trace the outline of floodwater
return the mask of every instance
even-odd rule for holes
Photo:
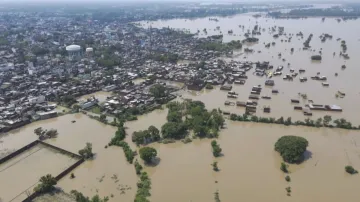
[[[344,171],[345,165],[352,165],[360,168],[360,149],[357,144],[360,139],[359,133],[354,131],[323,129],[300,127],[290,127],[252,123],[242,123],[228,121],[226,129],[222,131],[218,142],[223,150],[224,156],[216,159],[212,156],[210,140],[196,140],[188,144],[179,143],[171,144],[156,144],[150,145],[157,148],[161,163],[154,167],[146,167],[152,181],[151,201],[171,201],[175,202],[194,201],[204,202],[213,201],[214,192],[218,190],[222,201],[292,201],[296,202],[305,201],[323,201],[336,202],[345,200],[353,202],[358,201],[360,195],[356,187],[360,186],[359,175],[351,176]],[[291,182],[285,182],[285,176],[280,169],[281,158],[274,150],[274,145],[277,139],[283,135],[298,135],[306,138],[310,142],[305,162],[300,165],[290,165]],[[218,161],[219,172],[214,172],[211,165],[214,161]],[[289,186],[293,189],[290,197],[286,195],[285,188]]]
[[[187,145],[180,142],[169,144],[150,144],[158,150],[159,161],[157,165],[145,168],[152,180],[151,201],[164,202],[182,202],[186,201],[207,202],[214,200],[214,192],[218,190],[222,201],[266,201],[281,202],[320,201],[335,202],[342,201],[357,202],[360,196],[356,188],[360,186],[360,175],[350,175],[344,172],[345,165],[351,165],[360,170],[360,149],[357,143],[360,139],[359,131],[323,128],[315,128],[226,121],[227,128],[221,131],[218,142],[223,150],[224,156],[216,159],[212,156],[210,140],[195,140]],[[260,43],[250,45],[256,52],[252,54],[237,54],[236,60],[269,61],[273,66],[284,65],[283,75],[291,71],[287,67],[288,61],[295,70],[302,68],[306,69],[304,76],[310,77],[319,72],[328,78],[330,88],[323,88],[320,82],[311,80],[306,83],[300,83],[297,78],[293,82],[283,81],[281,77],[274,77],[276,85],[272,88],[280,90],[278,95],[273,95],[271,100],[259,100],[258,116],[266,116],[260,113],[261,106],[269,105],[273,111],[267,116],[275,117],[290,116],[299,119],[305,119],[302,114],[293,111],[293,107],[290,103],[290,98],[298,98],[298,92],[305,93],[317,104],[338,104],[345,110],[341,113],[326,113],[336,118],[344,117],[354,123],[360,123],[359,106],[351,103],[359,103],[359,94],[354,87],[359,85],[357,78],[360,71],[357,67],[360,61],[356,56],[360,48],[357,34],[360,30],[360,20],[337,23],[334,19],[327,19],[322,23],[320,18],[300,20],[277,20],[265,18],[252,18],[250,14],[227,18],[220,18],[218,23],[206,19],[157,21],[152,27],[164,27],[187,28],[193,32],[207,27],[209,33],[219,33],[212,30],[219,25],[224,33],[233,28],[235,36],[224,35],[224,41],[243,38],[244,31],[238,28],[239,24],[251,29],[258,22],[259,26],[266,29],[260,37]],[[109,201],[133,201],[136,190],[137,177],[133,165],[128,164],[121,148],[115,147],[104,148],[114,134],[117,128],[105,125],[82,114],[70,114],[52,119],[36,122],[0,136],[0,153],[6,153],[19,148],[35,140],[34,129],[38,127],[58,129],[59,136],[46,142],[76,153],[88,142],[92,143],[95,156],[94,160],[87,161],[74,170],[75,180],[66,176],[57,184],[67,192],[75,189],[90,197],[96,194],[103,196],[112,196]],[[275,140],[284,135],[296,135],[304,137],[309,141],[309,145],[305,162],[299,165],[290,165],[291,182],[286,182],[280,167],[281,159],[274,149]],[[227,93],[215,89],[198,92],[181,91],[183,97],[203,101],[209,109],[219,108],[238,113],[245,112],[240,108],[223,106]],[[135,131],[147,129],[151,124],[160,129],[166,121],[167,109],[162,109],[140,116],[138,120],[126,123],[128,136],[126,140],[133,149],[137,148],[131,141],[131,134]],[[304,34],[304,40],[294,36],[291,44],[279,41],[286,38],[273,39],[267,29],[275,25],[284,26],[285,32],[295,34],[301,30]],[[265,78],[253,76],[248,72],[249,78],[244,86],[233,85],[235,91],[239,93],[238,101],[246,101],[252,86],[264,83]],[[314,35],[310,45],[318,51],[323,47],[323,61],[316,63],[310,61],[311,52],[299,50],[311,31]],[[335,39],[339,37],[345,39],[348,45],[349,61],[339,57],[340,43]],[[323,33],[333,34],[333,39],[321,44],[319,37]],[[336,100],[335,93],[339,90],[346,92],[346,98]],[[276,45],[265,50],[263,43],[274,41]],[[214,161],[218,161],[219,172],[214,172],[211,165]],[[291,196],[287,196],[285,189],[289,185],[292,189]],[[314,112],[314,118],[325,115],[325,113]],[[262,94],[270,94],[271,88],[265,88]],[[51,171],[44,168],[42,172],[35,172],[44,175]],[[278,58],[278,52],[282,52],[285,62]],[[294,54],[290,54],[290,47],[295,47]],[[344,71],[340,67],[344,64],[348,65]],[[331,56],[335,50],[338,56]],[[335,72],[339,73],[338,77],[334,76]],[[0,194],[4,201],[8,201]]]
[[[156,28],[169,27],[177,29],[186,29],[193,33],[200,29],[200,37],[205,37],[209,35],[220,34],[221,30],[224,35],[223,41],[228,42],[232,40],[243,40],[248,29],[251,31],[255,25],[266,30],[253,37],[259,38],[259,42],[254,44],[244,44],[242,50],[234,52],[234,57],[226,60],[250,61],[255,62],[269,61],[275,68],[280,65],[284,66],[283,75],[271,78],[275,81],[275,86],[264,88],[261,94],[271,96],[271,100],[259,100],[258,105],[257,115],[279,118],[280,116],[291,117],[295,120],[302,120],[306,118],[301,111],[294,111],[289,99],[300,99],[300,105],[304,106],[308,102],[299,98],[299,93],[307,94],[308,100],[313,100],[315,104],[334,104],[344,108],[342,113],[313,111],[313,119],[329,114],[335,118],[344,118],[356,125],[360,124],[360,105],[354,104],[360,102],[360,91],[355,87],[360,85],[358,77],[360,73],[358,66],[360,59],[357,55],[360,50],[360,20],[352,20],[337,22],[335,18],[326,18],[324,22],[319,18],[297,19],[288,19],[254,18],[252,13],[223,18],[218,17],[219,22],[209,21],[207,17],[193,20],[177,19],[151,22],[152,27]],[[253,69],[247,73],[248,78],[244,86],[233,84],[233,90],[240,94],[238,99],[233,101],[247,101],[252,86],[259,85],[263,86],[267,78],[253,75]],[[203,101],[212,108],[225,108],[226,93],[218,90],[205,91],[195,98]],[[270,31],[273,26],[284,27],[284,31],[287,35],[294,34],[290,43],[284,41],[288,38],[283,35],[276,39],[272,37],[275,33]],[[337,38],[345,39],[350,59],[346,60],[338,55],[341,50],[340,43]],[[305,69],[305,73],[299,75],[292,81],[285,81],[282,77],[290,73],[290,69],[294,69],[296,73],[300,68]],[[330,87],[323,87],[321,81],[311,80],[310,76],[315,76],[319,71],[321,76],[326,76]],[[304,42],[312,32],[313,36],[310,45],[315,52],[308,50],[302,50]],[[317,54],[322,48],[322,62],[311,61],[310,57]],[[333,38],[321,43],[319,36],[324,33],[332,34]],[[262,106],[270,106],[271,114],[262,114]],[[237,113],[243,113],[245,109],[239,109],[235,107],[229,107],[229,111]],[[344,98],[336,98],[335,95],[339,90],[347,94]],[[245,47],[253,49],[254,53],[243,53]],[[299,77],[307,77],[308,81],[303,83],[299,82]],[[271,95],[271,89],[277,89],[280,93],[276,95]],[[266,49],[264,44],[275,42],[276,44]],[[300,31],[304,34],[304,38],[294,36]],[[185,93],[184,97],[193,97],[191,93]],[[203,28],[207,29],[208,35],[203,34]],[[150,23],[142,23],[144,27],[149,27]],[[233,30],[233,34],[229,35],[227,30]],[[347,65],[346,69],[342,70],[341,65]],[[216,30],[216,26],[220,26],[220,31]],[[294,54],[289,50],[294,47]],[[243,25],[245,29],[239,28],[239,25]],[[277,57],[280,52],[282,57]],[[336,56],[332,56],[335,51]]]
[[[85,100],[89,98],[94,96],[94,97],[98,99],[100,103],[105,102],[108,96],[109,97],[110,97],[112,93],[110,92],[103,91],[99,91],[97,92],[85,95],[82,96],[77,99],[78,101]]]
[[[32,193],[34,188],[38,183],[39,179],[46,174],[52,174],[52,176],[56,176],[69,167],[74,164],[77,160],[76,158],[72,158],[57,151],[42,145],[37,145],[22,153],[8,161],[0,165],[0,181],[2,182],[0,185],[0,195],[3,201],[22,201],[27,197],[27,193]]]
[[[116,128],[111,126],[105,125],[82,114],[71,114],[47,120],[36,122],[23,127],[17,130],[14,130],[0,136],[0,150],[10,151],[20,148],[33,141],[37,138],[33,131],[38,127],[45,129],[57,129],[59,134],[57,138],[46,141],[49,143],[77,154],[79,150],[85,147],[87,141],[92,143],[93,149],[95,156],[94,160],[88,160],[72,171],[75,175],[75,179],[70,179],[69,175],[64,177],[58,182],[58,186],[62,188],[65,192],[69,192],[74,189],[78,190],[87,196],[91,197],[96,194],[109,197],[113,194],[112,201],[132,201],[135,197],[137,177],[133,165],[128,164],[121,148],[115,147],[104,148],[114,135]],[[45,166],[39,173],[44,176],[49,172]],[[71,123],[74,119],[77,123]],[[31,171],[25,171],[26,174]],[[125,188],[124,192],[121,191]]]
[[[359,175],[350,175],[344,172],[345,165],[351,165],[360,169],[360,149],[358,145],[360,138],[358,131],[323,128],[298,127],[255,123],[246,123],[226,121],[226,129],[221,131],[218,142],[223,150],[224,156],[215,159],[212,155],[209,139],[196,140],[188,144],[179,142],[171,144],[160,144],[156,143],[149,145],[157,149],[159,158],[158,164],[154,166],[146,166],[145,168],[152,180],[151,201],[171,201],[175,202],[194,201],[204,202],[213,201],[215,191],[219,190],[221,201],[323,201],[336,202],[344,200],[351,202],[358,201],[360,194],[356,189],[360,184]],[[59,130],[59,138],[48,140],[47,142],[73,152],[83,148],[86,142],[93,142],[93,150],[96,154],[95,159],[84,163],[74,170],[75,180],[65,176],[58,184],[65,192],[69,192],[73,189],[83,192],[87,196],[98,194],[102,196],[115,196],[109,201],[132,201],[135,195],[137,178],[135,174],[134,167],[126,162],[122,149],[117,147],[104,148],[114,133],[116,129],[91,119],[81,114],[74,114],[34,123],[1,137],[2,147],[7,149],[18,148],[34,140],[33,130],[40,126],[46,129],[54,128]],[[284,135],[297,135],[305,137],[309,142],[308,149],[305,162],[300,165],[290,165],[291,183],[284,180],[285,175],[279,170],[281,159],[274,149],[274,144],[278,138]],[[131,132],[147,129],[151,124],[159,128],[166,122],[167,109],[160,109],[139,117],[138,121],[127,122],[126,126],[128,135],[126,140],[133,149],[138,149],[131,141]],[[216,160],[221,171],[213,172],[211,164]],[[285,188],[289,186],[293,189],[291,196],[286,196]],[[125,188],[125,194],[120,193]],[[76,119],[76,123],[70,122]]]

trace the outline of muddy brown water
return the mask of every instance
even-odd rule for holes
[[[358,77],[360,73],[358,66],[360,59],[357,55],[360,50],[360,20],[351,20],[338,23],[335,18],[327,18],[323,23],[321,18],[296,19],[289,19],[253,18],[252,13],[223,18],[218,17],[219,22],[211,21],[206,18],[202,18],[191,20],[178,19],[168,20],[162,20],[151,22],[152,27],[157,28],[168,27],[178,29],[186,29],[193,33],[199,30],[202,37],[220,33],[215,27],[219,26],[224,35],[223,42],[234,40],[243,40],[248,29],[251,31],[256,24],[266,31],[254,37],[259,38],[259,42],[254,44],[245,44],[243,48],[248,47],[254,49],[254,53],[248,54],[242,50],[234,52],[235,57],[226,60],[250,61],[254,62],[261,61],[269,61],[275,68],[281,64],[284,68],[282,76],[272,77],[276,85],[272,87],[264,87],[261,95],[271,96],[271,100],[259,100],[257,115],[271,117],[291,117],[295,120],[302,120],[306,118],[301,111],[295,111],[289,99],[299,99],[301,107],[308,103],[300,97],[299,93],[307,94],[308,99],[313,100],[315,104],[335,104],[343,108],[343,112],[325,112],[313,111],[313,120],[330,114],[333,118],[345,118],[356,125],[360,125],[360,118],[358,114],[360,110],[360,105],[356,104],[360,101],[360,92],[357,88],[360,84]],[[247,74],[249,78],[244,86],[233,84],[233,90],[239,93],[238,99],[232,101],[247,101],[252,87],[256,85],[264,85],[266,77],[258,77],[252,74],[254,70],[250,70]],[[206,102],[213,108],[225,108],[224,103],[227,99],[226,92],[215,90],[203,94],[196,98]],[[268,29],[274,26],[282,26],[286,35],[294,34],[290,43],[285,42],[287,36],[281,36],[275,40],[272,36],[276,33],[270,33]],[[337,38],[345,40],[347,44],[350,59],[346,60],[338,55],[341,50],[340,43]],[[303,74],[299,74],[292,82],[283,80],[283,76],[290,73],[290,67],[296,72],[301,68],[307,71]],[[321,76],[326,76],[330,87],[323,87],[321,81],[310,80],[310,76],[315,76],[319,71]],[[312,32],[313,37],[310,43],[311,49],[316,51],[302,50],[303,43]],[[311,61],[310,57],[318,53],[322,48],[322,62]],[[332,34],[333,38],[322,43],[319,36],[324,33]],[[230,112],[245,113],[244,108],[227,107]],[[336,98],[335,94],[340,90],[346,94],[345,98]],[[271,114],[264,114],[262,110],[263,106],[270,106]],[[264,43],[270,43],[276,41],[276,45],[266,49]],[[308,81],[304,83],[299,82],[299,77],[307,77]],[[276,89],[280,92],[277,96],[271,94],[271,89]],[[294,35],[301,31],[304,35],[303,39]],[[206,35],[201,31],[205,28],[209,31]],[[233,30],[233,35],[226,34],[228,30]],[[150,23],[143,23],[143,27],[149,27]],[[342,70],[341,65],[347,65],[346,69]],[[278,58],[278,53],[282,53],[282,57]],[[244,30],[237,25],[245,26]],[[294,53],[289,52],[294,47]],[[333,52],[337,53],[333,58]],[[287,61],[282,61],[283,57]],[[337,78],[334,73],[338,73]],[[291,63],[289,68],[287,64]]]
[[[10,150],[17,149],[33,141],[37,138],[34,134],[34,129],[41,126],[45,129],[49,129],[53,128],[58,130],[59,134],[56,139],[47,140],[47,142],[54,145],[70,151],[76,153],[81,149],[85,147],[86,142],[93,143],[93,150],[96,159],[87,161],[72,171],[76,175],[75,179],[70,179],[69,175],[60,180],[58,184],[64,191],[69,192],[74,189],[78,190],[86,195],[91,197],[96,194],[103,196],[114,196],[111,200],[118,201],[132,201],[135,195],[137,178],[133,166],[127,163],[125,157],[121,148],[113,147],[106,149],[104,148],[113,136],[116,130],[116,128],[102,124],[81,114],[76,114],[72,115],[67,115],[52,119],[36,122],[16,130],[10,132],[6,134],[1,135],[0,139],[2,142],[0,145],[0,150]],[[47,166],[36,171],[43,175],[50,173],[56,175],[60,173],[52,173]],[[30,181],[25,178],[16,178],[25,184],[35,183],[32,178]],[[22,172],[26,173],[31,171],[23,167]],[[12,174],[15,176],[21,171],[14,170]],[[2,192],[7,189],[0,189],[0,196],[2,196]],[[53,158],[54,163],[57,162],[57,158]],[[30,163],[27,167],[35,166]],[[77,123],[71,123],[74,119]],[[4,185],[2,180],[0,185]],[[121,191],[125,188],[124,192]]]
[[[253,123],[244,123],[227,121],[227,129],[221,131],[219,140],[224,156],[214,160],[211,151],[210,140],[195,140],[190,144],[176,143],[167,145],[155,143],[150,145],[156,148],[160,159],[158,165],[145,168],[152,180],[151,201],[166,202],[170,201],[177,202],[191,201],[205,202],[214,201],[214,191],[219,190],[221,201],[324,201],[335,202],[342,201],[357,202],[360,195],[356,188],[360,186],[359,174],[351,176],[344,171],[345,165],[351,165],[360,170],[359,132],[355,131],[323,128],[291,127]],[[291,109],[290,98],[297,98],[298,92],[305,93],[316,103],[325,104],[338,104],[345,110],[341,113],[330,113],[335,118],[344,117],[354,123],[360,123],[358,114],[360,107],[356,104],[359,100],[359,93],[355,87],[359,85],[357,77],[360,70],[356,67],[360,60],[356,55],[358,47],[359,20],[338,23],[333,19],[327,19],[322,24],[321,19],[291,20],[277,20],[262,18],[256,19],[247,14],[231,18],[219,18],[220,22],[216,23],[206,19],[161,21],[158,25],[182,28],[186,25],[193,30],[202,29],[207,26],[208,32],[219,25],[225,34],[228,29],[233,29],[235,34],[242,34],[236,27],[240,24],[251,29],[257,22],[262,27],[267,29],[273,25],[284,26],[287,33],[304,32],[304,39],[299,40],[293,36],[293,44],[281,43],[279,39],[273,39],[270,34],[262,33],[259,43],[251,46],[257,51],[261,49],[262,53],[244,54],[235,59],[257,61],[268,60],[275,66],[284,65],[283,73],[288,73],[287,62],[291,62],[291,68],[297,69],[302,68],[306,69],[304,76],[310,77],[319,72],[328,78],[330,88],[323,88],[320,82],[310,80],[306,83],[301,83],[296,79],[292,82],[283,81],[281,77],[274,79],[277,85],[273,86],[281,92],[270,100],[260,100],[259,106],[270,105],[272,109],[269,117],[289,116],[302,120],[306,118]],[[135,195],[137,178],[133,166],[127,163],[121,148],[113,147],[105,149],[104,147],[114,135],[116,128],[102,124],[81,114],[73,114],[34,123],[0,136],[0,153],[15,150],[35,140],[34,129],[41,126],[46,129],[58,129],[59,137],[46,142],[76,153],[85,146],[85,142],[91,142],[96,155],[94,160],[85,162],[73,171],[75,180],[66,176],[57,184],[67,192],[75,188],[90,197],[96,194],[103,196],[115,195],[109,201],[133,201]],[[286,182],[280,168],[281,159],[274,149],[275,140],[284,135],[297,135],[305,137],[309,142],[305,163],[290,166],[291,183]],[[126,139],[132,148],[137,148],[131,142],[131,132],[147,129],[151,124],[159,128],[166,122],[167,109],[155,111],[142,116],[136,121],[126,123],[128,135]],[[226,92],[215,89],[210,91],[198,92],[182,92],[184,97],[203,101],[209,109],[216,108],[225,108],[223,104],[226,99]],[[313,54],[299,49],[311,31],[314,35],[311,44],[317,50],[323,47],[323,61],[315,64],[308,59]],[[249,71],[249,78],[244,86],[234,86],[234,90],[239,93],[239,100],[245,101],[252,86],[264,83],[265,78],[251,76]],[[338,56],[332,57],[332,52],[340,52],[340,42],[336,41],[339,36],[347,41],[350,60],[344,60]],[[321,44],[318,36],[323,32],[333,34],[333,39]],[[346,95],[344,99],[336,99],[334,95],[337,90],[345,91]],[[263,42],[275,41],[276,45],[268,50],[263,48]],[[1,180],[0,197],[4,199],[3,195],[9,191]],[[217,160],[220,172],[214,172],[210,164]],[[283,52],[287,61],[283,62],[277,58],[277,52]],[[244,36],[229,36],[225,35],[224,41],[241,38]],[[240,113],[244,110],[229,106],[228,111]],[[293,189],[291,196],[286,196],[285,188],[289,186]],[[314,112],[314,118],[328,113]],[[47,174],[50,170],[44,167],[41,173]],[[290,47],[295,47],[295,54],[290,54]],[[344,70],[339,69],[344,63],[349,67]],[[27,184],[34,181],[23,178]],[[263,94],[271,91],[265,87]],[[335,72],[339,73],[338,77],[333,76]],[[10,174],[16,176],[17,170]],[[70,123],[73,119],[77,123]],[[24,168],[23,172],[30,172]]]
[[[222,201],[237,201],[241,200],[260,201],[324,201],[337,202],[345,199],[349,201],[357,201],[360,195],[356,189],[360,184],[359,175],[350,176],[344,172],[344,165],[350,165],[360,169],[359,150],[360,139],[359,132],[355,131],[334,129],[322,129],[303,127],[291,127],[254,123],[244,123],[227,121],[227,128],[220,133],[219,143],[223,150],[224,156],[216,159],[211,154],[210,139],[196,140],[188,144],[179,142],[172,144],[160,144],[156,143],[149,145],[157,148],[160,159],[157,165],[145,167],[152,180],[151,201],[172,201],[176,202],[191,201],[197,201],[204,202],[213,201],[214,193],[218,189]],[[115,195],[109,201],[132,201],[135,195],[137,178],[133,166],[127,163],[121,148],[113,147],[106,149],[104,147],[116,131],[114,127],[104,125],[81,114],[74,114],[31,124],[2,137],[2,148],[17,148],[36,138],[32,131],[37,127],[58,129],[60,136],[47,142],[76,153],[87,142],[92,142],[96,156],[94,160],[86,162],[73,171],[76,177],[70,180],[68,175],[57,184],[67,192],[73,189],[78,190],[89,196],[97,194],[104,196]],[[297,135],[305,137],[310,142],[306,156],[306,161],[300,165],[290,165],[291,182],[287,183],[284,179],[285,175],[279,169],[281,161],[280,157],[274,150],[274,142],[283,135]],[[134,131],[143,130],[154,124],[158,129],[166,120],[167,109],[155,111],[140,117],[138,121],[125,123],[129,134]],[[221,172],[213,172],[211,164],[217,160]],[[292,196],[288,197],[285,190],[287,186],[292,186]],[[132,148],[137,148],[131,142],[131,135],[126,139]],[[125,187],[125,194],[120,193]],[[76,123],[70,122],[76,119]],[[132,188],[128,190],[127,186]]]

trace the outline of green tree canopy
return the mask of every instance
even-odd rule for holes
[[[89,159],[93,157],[95,155],[92,152],[92,144],[90,143],[86,143],[86,145],[84,149],[79,150],[79,155],[86,159]]]
[[[156,157],[157,156],[157,152],[156,149],[155,149],[151,147],[144,147],[140,149],[139,152],[141,159],[142,159],[147,163],[151,163],[152,159]]]
[[[187,132],[187,128],[185,124],[184,123],[172,122],[168,122],[163,125],[161,129],[162,137],[166,139],[166,138],[175,139],[179,139],[184,138]]]
[[[57,183],[56,179],[51,175],[49,174],[45,175],[47,176],[42,176],[40,179],[40,184],[37,185],[34,189],[35,192],[42,193],[46,193],[54,189],[54,187]]]
[[[279,138],[277,142],[275,144],[275,150],[279,152],[285,162],[292,163],[300,162],[302,159],[304,152],[305,152],[308,145],[308,141],[305,138],[296,136],[284,136],[280,138]]]
[[[150,93],[156,98],[161,98],[166,96],[166,88],[162,85],[160,84],[157,84],[153,85],[150,89]]]

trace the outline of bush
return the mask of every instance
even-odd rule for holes
[[[287,170],[288,166],[289,165],[287,165],[283,162],[282,161],[280,169],[285,173],[288,173],[288,168]]]
[[[213,164],[211,164],[213,167],[214,172],[215,171],[219,171],[219,169],[217,165],[217,162],[213,162]]]
[[[285,179],[287,182],[290,182],[291,180],[290,176],[286,176]]]
[[[284,136],[280,138],[279,138],[277,142],[275,144],[275,150],[280,153],[280,154],[285,162],[292,163],[300,162],[302,159],[304,152],[305,152],[308,145],[308,141],[305,138],[296,136]]]
[[[134,164],[135,170],[136,170],[136,174],[139,175],[141,174],[141,170],[144,168],[138,163],[137,159]]]
[[[218,145],[216,140],[213,140],[211,143],[213,155],[215,157],[219,157],[221,154],[222,150],[219,145]]]
[[[56,179],[49,174],[47,174],[47,175],[40,178],[40,184],[37,185],[34,189],[35,192],[41,193],[45,193],[49,192],[54,189],[54,185],[58,184],[57,183]]]
[[[353,167],[348,165],[348,166],[345,167],[345,171],[350,174],[356,174],[359,172],[353,168]]]
[[[80,156],[81,156],[85,159],[89,159],[93,157],[95,155],[92,152],[92,144],[90,143],[86,143],[86,145],[84,149],[79,150],[79,152],[78,152]]]

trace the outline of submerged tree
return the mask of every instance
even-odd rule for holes
[[[280,138],[279,138],[277,142],[275,144],[275,150],[279,152],[285,162],[292,163],[300,162],[302,159],[304,152],[305,152],[308,145],[308,141],[305,138],[296,136],[284,136]]]
[[[89,159],[93,157],[95,155],[92,152],[92,144],[90,143],[86,143],[86,145],[84,149],[79,150],[79,155],[83,157],[85,159]]]
[[[34,189],[35,192],[42,193],[46,193],[53,190],[55,185],[57,184],[57,183],[56,179],[49,174],[45,175],[47,176],[42,176],[40,179],[40,184],[37,185]]]
[[[156,149],[155,149],[151,147],[144,147],[140,149],[139,152],[141,159],[142,159],[147,163],[151,163],[153,159],[157,156],[157,152]]]

